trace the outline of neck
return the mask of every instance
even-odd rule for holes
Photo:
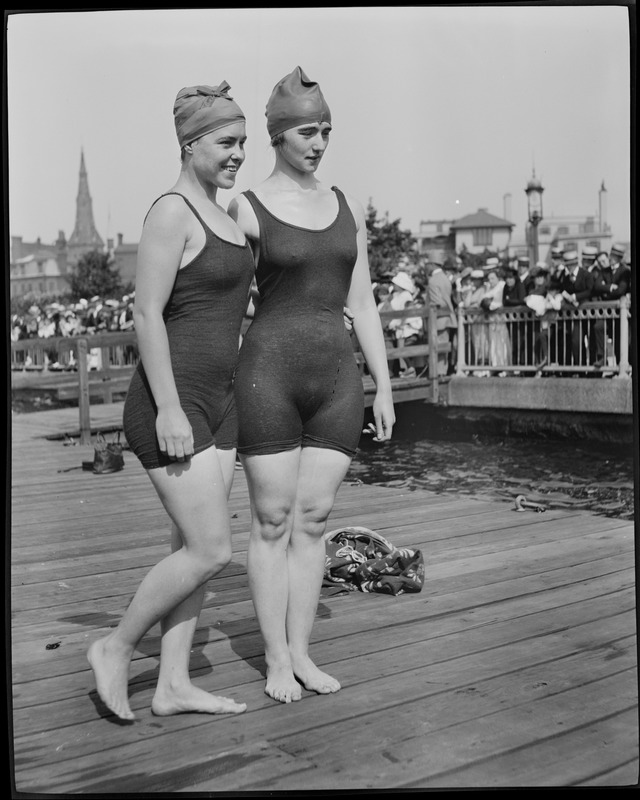
[[[296,169],[276,151],[276,162],[273,170],[268,179],[277,184],[280,189],[286,191],[317,191],[320,186],[320,182],[316,178],[314,173],[302,172]]]
[[[184,163],[180,175],[176,183],[174,188],[197,199],[207,200],[217,206],[217,192],[218,188],[215,184],[205,181],[198,177],[189,164]]]

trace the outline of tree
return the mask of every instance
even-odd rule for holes
[[[370,273],[372,281],[377,281],[386,273],[395,273],[400,266],[407,268],[411,271],[418,261],[418,254],[415,248],[416,240],[409,230],[401,230],[400,225],[400,219],[389,221],[388,212],[383,219],[379,219],[370,199],[366,211],[366,220]]]
[[[76,301],[82,298],[88,298],[97,295],[105,299],[115,298],[122,295],[123,289],[122,281],[110,255],[96,250],[83,254],[72,270],[69,279],[71,300]]]

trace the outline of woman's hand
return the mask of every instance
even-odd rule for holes
[[[346,306],[344,306],[343,311],[344,322],[346,330],[350,332],[353,330],[353,325],[354,315],[352,311]]]
[[[377,392],[373,405],[373,409],[374,423],[370,423],[368,427],[365,431],[373,434],[373,441],[382,442],[390,440],[395,422],[395,414],[392,395],[387,392]]]
[[[169,406],[165,408],[159,408],[156,420],[156,432],[160,450],[170,458],[180,461],[188,460],[193,455],[194,443],[191,426],[186,415],[180,406]]]

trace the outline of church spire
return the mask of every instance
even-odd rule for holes
[[[78,191],[76,205],[76,219],[75,226],[68,243],[70,249],[84,252],[97,249],[101,250],[105,245],[97,230],[94,222],[91,197],[89,192],[87,172],[85,164],[83,149],[81,155]],[[78,256],[83,253],[78,252]]]

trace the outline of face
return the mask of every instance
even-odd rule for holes
[[[325,123],[307,124],[293,128],[284,132],[283,143],[277,152],[292,166],[300,172],[309,173],[315,172],[318,167],[328,145],[332,125]]]
[[[197,173],[206,181],[212,183],[219,188],[224,189],[232,188],[235,183],[237,173],[245,158],[244,146],[246,141],[245,122],[238,122],[213,131],[199,138],[186,147],[187,151],[192,153],[192,164]]]
[[[490,272],[488,276],[488,282],[491,288],[493,288],[498,284],[499,280],[497,274],[494,272]]]
[[[608,255],[605,253],[603,253],[598,256],[597,260],[597,264],[602,268],[606,268],[608,267],[610,263]]]

